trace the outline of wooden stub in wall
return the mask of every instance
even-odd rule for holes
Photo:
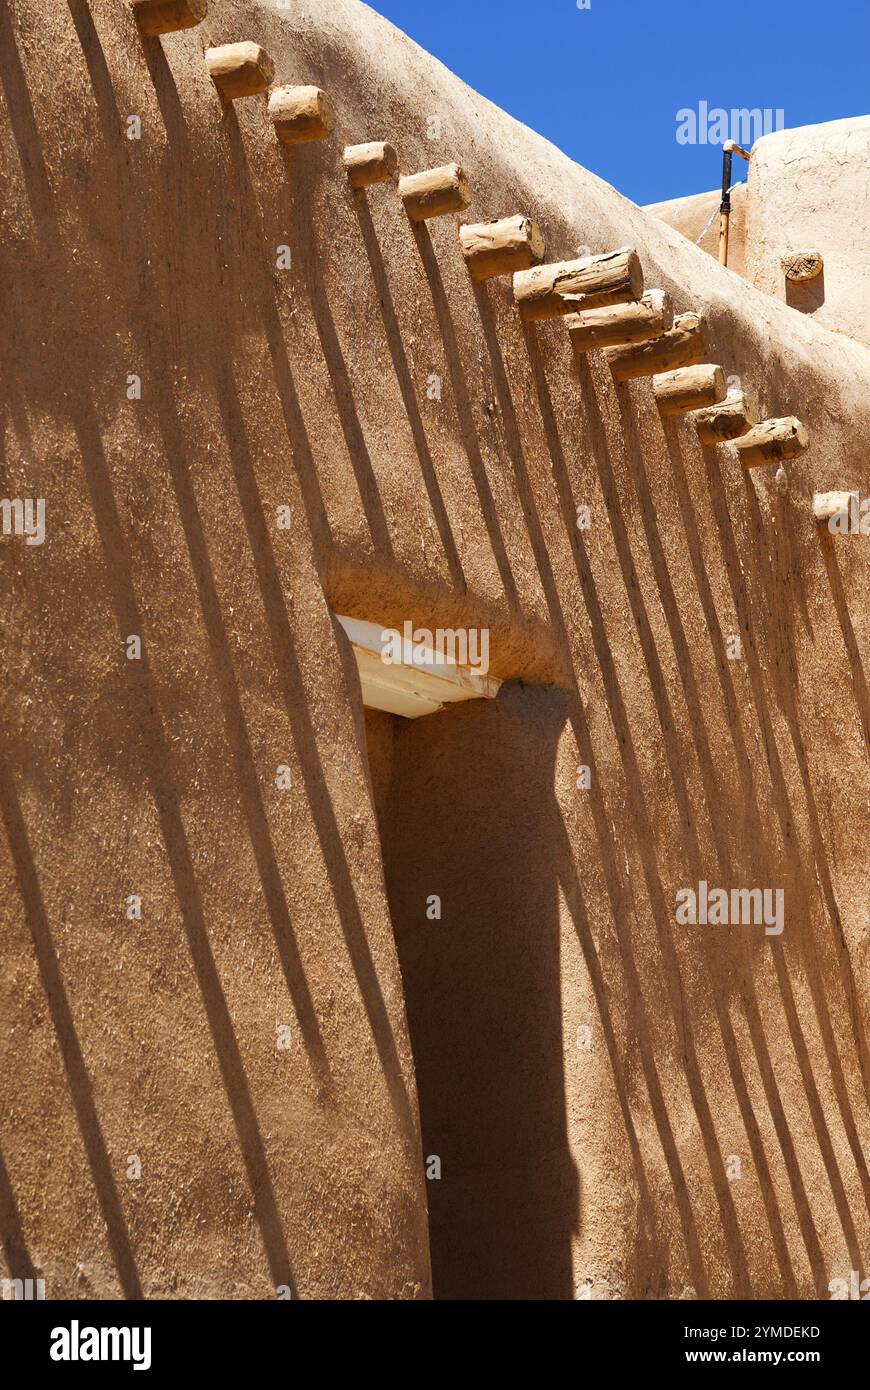
[[[570,315],[565,319],[573,350],[577,353],[619,345],[635,344],[659,337],[672,327],[674,318],[671,300],[664,290],[655,289],[645,292],[639,301],[588,310]]]
[[[531,321],[557,317],[588,309],[639,300],[643,292],[643,274],[637,253],[631,248],[620,249],[571,261],[543,265],[515,274],[513,280],[514,301],[524,319]]]
[[[706,355],[706,336],[704,322],[700,315],[690,312],[677,316],[671,329],[657,338],[641,344],[607,349],[604,354],[614,376],[619,381],[654,375],[703,362]]]
[[[274,77],[274,65],[271,58],[265,50],[253,42],[245,41],[208,49],[204,55],[208,72],[224,100],[231,101],[260,93],[268,89]]]
[[[483,280],[524,270],[540,263],[544,254],[544,239],[537,225],[530,217],[520,214],[488,223],[460,226],[461,247],[468,271],[475,280]]]
[[[416,223],[435,217],[461,212],[469,205],[471,198],[469,184],[460,166],[454,163],[448,165],[402,177],[399,182],[399,194],[409,218]]]
[[[207,11],[207,0],[131,0],[134,15],[141,33],[149,37],[154,37],[167,33],[184,30],[196,26],[205,18]]]
[[[782,256],[781,261],[785,278],[792,282],[802,282],[814,279],[822,272],[824,264],[821,252],[816,249],[804,249],[787,253]]]
[[[757,413],[750,408],[742,391],[727,394],[721,402],[695,412],[692,418],[697,427],[700,443],[707,445],[714,445],[737,438],[747,433],[757,420]]]
[[[823,493],[815,493],[813,497],[813,515],[815,520],[820,523],[828,523],[833,517],[845,515],[851,528],[853,498],[857,504],[858,492],[838,491],[832,491]]]
[[[797,417],[783,417],[763,421],[734,442],[741,462],[747,468],[769,465],[793,459],[805,452],[809,442],[809,431]]]
[[[314,86],[282,86],[273,90],[269,96],[268,111],[278,139],[282,144],[290,146],[325,139],[333,132],[336,121],[334,107],[327,93]]]
[[[654,376],[652,380],[653,393],[660,411],[664,415],[676,414],[715,404],[724,400],[726,393],[725,375],[720,365],[703,363],[676,369]]]
[[[343,154],[343,163],[352,187],[359,189],[389,180],[395,175],[398,165],[398,157],[396,151],[390,144],[383,142],[369,142],[346,147]]]

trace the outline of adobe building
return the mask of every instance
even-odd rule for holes
[[[866,242],[870,224],[870,180],[865,173],[870,155],[870,115],[766,134],[754,142],[747,168],[736,159],[733,174],[739,180],[732,189],[728,266],[767,293],[779,297],[801,312],[811,314],[817,322],[870,345],[870,282],[866,262]],[[719,190],[651,205],[647,209],[712,254],[717,254]]]
[[[266,4],[195,0],[15,0],[0,9],[2,652],[0,779],[0,1274],[42,1280],[50,1298],[828,1298],[831,1281],[870,1269],[867,1064],[870,865],[868,542],[859,506],[869,491],[870,349],[856,316],[800,312],[763,268],[823,239],[816,226],[776,247],[762,210],[776,205],[775,135],[758,170],[757,268],[744,279],[477,95],[358,0]],[[868,265],[826,213],[825,282],[866,305]],[[867,207],[866,159],[840,172]]]

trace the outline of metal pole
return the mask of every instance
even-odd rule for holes
[[[730,197],[732,166],[732,150],[726,146],[723,153],[722,199],[720,205],[720,216],[718,258],[720,264],[727,266],[728,250],[729,226],[731,208]]]

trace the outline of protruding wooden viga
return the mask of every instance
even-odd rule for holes
[[[590,350],[642,342],[659,337],[673,326],[673,310],[670,298],[664,290],[654,289],[645,292],[639,301],[593,309],[569,315],[565,320],[573,350],[579,354]]]
[[[528,216],[520,214],[488,223],[460,226],[460,242],[466,265],[472,278],[479,281],[527,269],[540,263],[544,254],[544,239],[536,223]]]
[[[572,261],[543,265],[514,274],[513,283],[514,301],[525,320],[539,320],[561,316],[581,310],[638,300],[643,292],[643,274],[636,252],[629,247]]]
[[[813,499],[813,511],[814,519],[820,523],[828,523],[834,516],[846,515],[851,530],[852,516],[852,502],[854,498],[857,504],[858,495],[856,492],[840,491],[833,491],[824,493],[815,493]]]
[[[398,166],[398,157],[396,151],[390,144],[383,142],[370,142],[346,147],[343,154],[343,161],[351,186],[358,189],[390,180],[395,174]]]
[[[132,0],[133,12],[141,33],[149,37],[155,37],[165,33],[178,31],[194,27],[203,20],[207,12],[207,0]]]
[[[704,445],[715,445],[723,441],[732,440],[746,434],[757,421],[757,412],[748,402],[742,390],[727,394],[724,400],[707,408],[696,411],[692,418],[697,427],[699,439]]]
[[[336,119],[334,107],[328,94],[315,86],[282,86],[273,90],[269,96],[268,111],[279,142],[289,146],[327,138],[334,130]]]
[[[821,274],[824,267],[824,262],[822,254],[818,249],[813,248],[787,253],[780,259],[786,279],[795,282],[801,282],[810,280]]]
[[[404,177],[399,180],[399,194],[409,218],[416,223],[438,216],[461,212],[470,204],[471,196],[468,181],[460,165],[454,163]]]
[[[764,420],[743,436],[734,441],[742,465],[747,468],[776,464],[799,456],[808,448],[809,436],[807,428],[795,416]]]
[[[726,393],[725,376],[721,366],[704,363],[680,368],[654,376],[652,380],[653,393],[661,413],[667,415],[675,414],[714,404],[725,399]]]
[[[209,73],[224,100],[231,101],[266,91],[274,77],[274,64],[267,52],[254,42],[245,41],[207,49],[205,55],[205,61]]]
[[[605,356],[616,380],[624,380],[653,375],[702,362],[706,354],[706,336],[703,318],[696,313],[685,313],[676,317],[671,330],[652,340],[644,343],[606,349]]]

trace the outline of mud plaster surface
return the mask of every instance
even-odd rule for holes
[[[867,539],[821,540],[810,516],[814,490],[866,488],[870,353],[757,291],[477,96],[356,0],[269,7],[217,2],[200,28],[144,44],[122,6],[16,2],[1,10],[2,495],[47,498],[46,544],[2,539],[0,1202],[5,1266],[46,1277],[48,1296],[270,1297],[282,1283],[304,1298],[425,1297],[440,1287],[479,1296],[595,1294],[813,1297],[867,1257],[868,780]],[[522,332],[505,281],[474,290],[463,267],[454,218],[412,232],[391,184],[353,198],[339,166],[343,143],[390,139],[405,173],[459,158],[473,186],[469,220],[532,212],[553,258],[633,244],[647,280],[709,319],[711,360],[751,381],[766,415],[798,414],[812,439],[780,490],[769,470],[743,474],[730,447],[702,451],[688,422],[661,425],[647,381],[616,389],[599,354],[574,370],[563,324]],[[369,766],[359,686],[330,609],[370,619],[489,626],[500,700],[385,731]],[[223,112],[201,58],[206,44],[258,40],[276,60],[276,79],[324,86],[339,113],[334,140],[283,156],[259,98]],[[699,881],[784,888],[786,930],[677,928],[674,893]],[[437,1142],[444,1173],[434,1194],[422,1165]],[[442,921],[426,922],[425,896],[442,893]],[[127,114],[142,115],[142,141],[124,138]],[[125,660],[128,634],[143,636],[143,660]],[[142,922],[125,919],[128,895],[142,895]],[[743,1178],[726,1180],[725,1155],[741,1157]],[[142,400],[126,399],[127,374],[141,376]],[[276,270],[277,246],[292,247],[292,270]],[[274,525],[279,505],[294,508],[289,532]],[[576,529],[577,505],[592,507],[591,530]],[[430,373],[443,378],[441,402],[426,396]],[[741,636],[743,659],[726,658],[729,635]]]

